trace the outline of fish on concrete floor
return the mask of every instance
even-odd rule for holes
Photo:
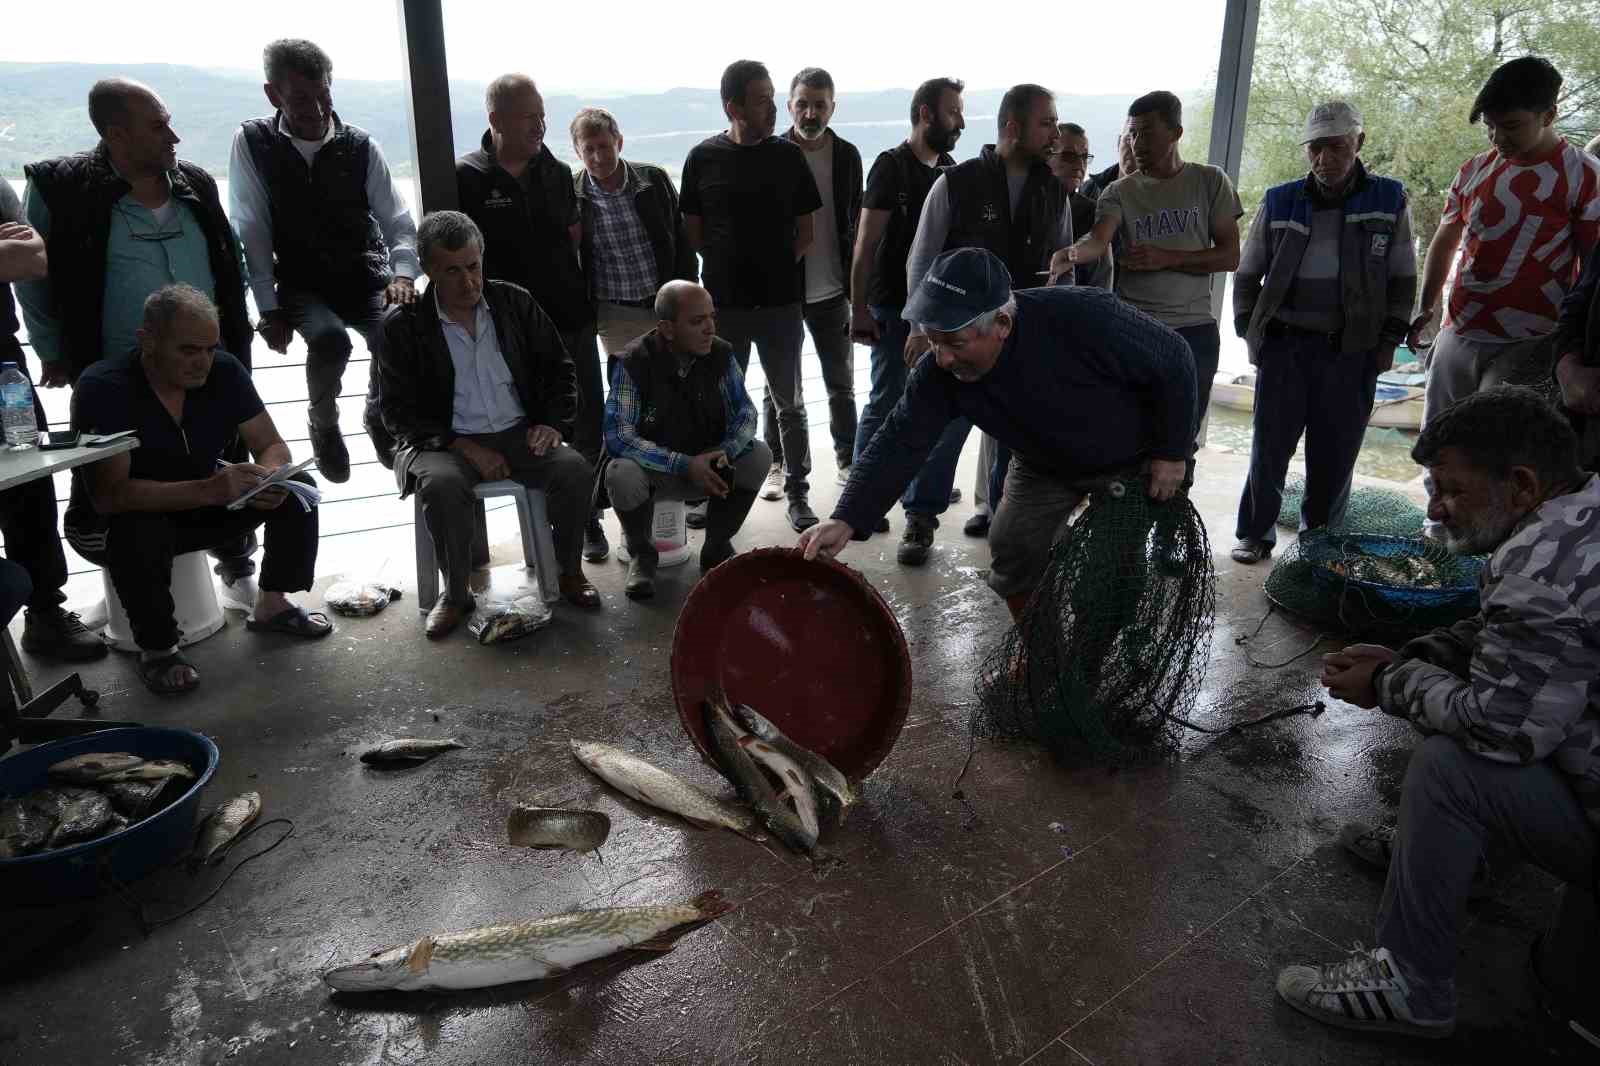
[[[600,742],[582,742],[574,740],[570,742],[575,757],[589,770],[630,798],[677,815],[702,827],[724,827],[759,840],[755,816],[749,812],[711,795],[637,756]]]
[[[664,951],[672,948],[662,935],[682,926],[715,918],[731,909],[717,891],[703,893],[687,903],[574,911],[527,921],[486,926],[462,932],[425,936],[411,944],[376,952],[364,961],[330,969],[321,976],[328,985],[339,991],[470,989],[560,975],[582,963],[629,948]]]
[[[198,831],[191,864],[196,867],[209,864],[225,850],[260,814],[262,807],[261,797],[257,792],[251,791],[232,798],[220,805],[207,816]]]
[[[599,811],[517,805],[507,817],[507,833],[510,844],[537,849],[559,849],[586,852],[599,848],[608,838],[611,823],[608,816]]]
[[[464,749],[466,745],[455,739],[397,738],[377,745],[362,752],[359,757],[361,762],[371,765],[401,763],[412,764],[430,759],[446,751]]]
[[[721,769],[745,800],[756,812],[762,823],[790,848],[800,853],[809,853],[817,844],[814,801],[809,795],[810,784],[804,782],[801,787],[813,804],[811,825],[807,825],[796,810],[789,806],[789,785],[781,795],[769,779],[754,755],[741,741],[753,738],[734,723],[727,711],[708,701],[705,706],[707,724]]]
[[[732,705],[733,716],[743,728],[796,762],[810,777],[822,795],[828,798],[836,810],[839,823],[843,823],[851,808],[859,799],[859,794],[846,777],[825,758],[791,740],[772,722],[747,705]]]

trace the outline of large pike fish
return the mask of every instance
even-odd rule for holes
[[[574,740],[569,743],[575,757],[589,770],[626,795],[638,801],[678,815],[695,824],[707,828],[724,827],[760,840],[755,818],[751,813],[711,795],[637,756],[600,742],[582,742]]]
[[[838,821],[842,824],[851,806],[858,801],[859,795],[844,774],[823,757],[789,739],[776,725],[747,705],[739,704],[731,707],[733,716],[749,732],[791,759],[807,773],[820,791],[831,799],[838,809]]]
[[[335,990],[356,992],[386,990],[471,989],[560,975],[580,964],[628,948],[668,951],[672,945],[658,938],[679,926],[715,918],[731,909],[718,892],[709,891],[686,903],[573,911],[528,921],[486,926],[463,932],[426,936],[410,944],[374,953],[366,960],[325,971],[322,979]]]
[[[757,813],[769,830],[793,850],[808,853],[816,846],[820,831],[811,783],[796,765],[742,729],[734,722],[720,693],[713,693],[706,703],[707,727],[723,771],[746,801]],[[775,760],[778,767],[773,771],[785,786],[781,794],[773,785],[762,766],[774,767]]]

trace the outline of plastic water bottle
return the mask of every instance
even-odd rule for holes
[[[32,388],[27,377],[13,361],[0,364],[0,411],[3,415],[4,436],[7,448],[19,451],[34,447],[38,439]]]

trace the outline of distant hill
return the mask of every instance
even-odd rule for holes
[[[87,148],[96,141],[84,105],[87,89],[98,78],[114,75],[133,77],[155,87],[173,114],[175,128],[183,140],[179,154],[224,177],[230,145],[239,121],[268,112],[258,76],[189,66],[0,63],[0,176],[20,177],[23,164]],[[551,88],[546,97],[550,150],[576,167],[565,127],[578,107],[598,103],[616,114],[624,132],[627,157],[658,163],[676,175],[693,144],[726,126],[716,89],[677,88],[661,93],[604,98],[582,97]],[[398,173],[410,174],[412,159],[403,82],[335,80],[334,105],[342,118],[371,132]],[[907,133],[910,89],[839,95],[834,129],[860,149],[868,168],[876,154],[899,143]],[[1129,98],[1121,95],[1063,95],[1057,100],[1060,117],[1085,126],[1099,166],[1106,165]],[[456,155],[476,147],[486,126],[483,107],[484,83],[459,79],[450,85]],[[956,158],[968,158],[994,139],[994,117],[1003,89],[969,89],[964,96],[969,126],[957,147]]]

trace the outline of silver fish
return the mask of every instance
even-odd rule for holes
[[[751,737],[737,726],[727,712],[708,701],[706,705],[707,725],[723,770],[740,794],[755,810],[767,828],[792,849],[801,852],[810,852],[817,844],[817,834],[806,827],[797,813],[789,808],[740,739]]]
[[[398,762],[421,762],[447,751],[466,748],[464,744],[453,738],[439,739],[401,738],[384,742],[365,751],[360,756],[360,761],[367,764],[378,764]]]
[[[507,830],[509,842],[514,845],[538,849],[562,849],[586,852],[597,849],[606,841],[610,830],[610,818],[603,813],[596,811],[517,805],[507,817]]]
[[[59,821],[59,803],[42,804],[34,800],[35,794],[29,794],[0,800],[0,859],[14,858],[34,853],[47,847]]]
[[[717,798],[638,757],[606,743],[570,741],[573,754],[586,768],[617,789],[635,800],[675,814],[703,827],[724,827],[760,840],[753,814]]]
[[[207,816],[198,833],[193,855],[193,866],[208,865],[259,816],[262,808],[261,796],[253,791],[236,796],[220,805]]]
[[[142,765],[146,759],[129,753],[113,752],[91,752],[61,761],[49,766],[48,773],[53,778],[79,784],[89,784],[102,780],[109,773],[130,769]]]
[[[68,786],[61,786],[43,790],[47,793],[54,793],[53,802],[58,805],[58,821],[49,843],[52,848],[98,838],[112,823],[114,812],[109,799],[99,792],[90,789]]]
[[[184,787],[182,778],[170,777],[163,780],[151,782],[137,781],[97,783],[95,787],[107,795],[116,809],[135,823],[159,809],[167,802],[176,799]]]
[[[746,730],[786,755],[800,766],[810,777],[822,794],[828,797],[837,809],[839,823],[843,823],[850,809],[859,799],[859,795],[844,774],[823,757],[789,739],[776,725],[747,705],[737,704],[732,707],[733,716]]]
[[[139,781],[148,782],[165,781],[171,778],[192,779],[196,776],[193,769],[180,761],[160,759],[142,760],[138,765],[105,773],[93,780],[94,785]]]
[[[367,960],[326,970],[321,978],[335,990],[357,992],[383,990],[470,989],[559,975],[580,964],[625,949],[670,950],[670,944],[655,939],[680,926],[715,918],[732,908],[713,890],[682,904],[581,910],[527,921],[487,926],[463,932],[425,936],[410,944],[373,953]]]

